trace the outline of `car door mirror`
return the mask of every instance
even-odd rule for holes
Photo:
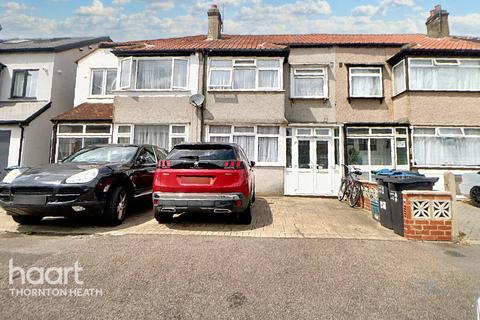
[[[254,161],[250,161],[250,166],[253,167],[255,166],[256,162]]]

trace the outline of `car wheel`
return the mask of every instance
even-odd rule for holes
[[[155,219],[156,219],[158,223],[167,223],[172,221],[173,219],[173,213],[163,212],[162,212],[155,210]]]
[[[480,207],[480,186],[476,186],[472,188],[470,194],[471,200],[474,205],[478,207]]]
[[[128,208],[129,199],[129,195],[126,189],[122,186],[118,186],[113,189],[108,197],[106,206],[104,214],[104,222],[108,225],[113,226],[120,225],[125,219]]]
[[[246,210],[237,214],[236,219],[238,223],[243,225],[247,225],[251,224],[252,218],[252,213],[251,204],[249,204]]]
[[[34,216],[27,216],[21,215],[23,216],[12,216],[12,219],[16,222],[20,224],[27,225],[31,225],[40,223],[42,219],[42,217]]]

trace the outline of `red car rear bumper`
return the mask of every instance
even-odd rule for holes
[[[154,192],[153,197],[154,209],[158,212],[168,212],[172,213],[191,212],[207,212],[228,213],[243,212],[248,206],[250,199],[247,199],[244,194],[240,193],[174,193]]]

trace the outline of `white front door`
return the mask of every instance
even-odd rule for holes
[[[333,136],[329,137],[303,136],[293,136],[290,141],[291,147],[286,150],[292,153],[286,157],[291,159],[285,171],[285,193],[288,195],[335,195],[335,173]]]

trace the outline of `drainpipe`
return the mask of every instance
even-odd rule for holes
[[[22,154],[23,145],[24,131],[24,126],[21,124],[19,124],[19,126],[21,130],[20,142],[19,147],[18,165],[19,166],[21,166]]]
[[[199,108],[200,110],[200,142],[204,142],[204,110],[206,109],[207,101],[207,74],[208,76],[207,69],[207,50],[203,50],[205,51],[202,51],[203,63],[202,85],[202,94],[205,98],[203,105]]]

